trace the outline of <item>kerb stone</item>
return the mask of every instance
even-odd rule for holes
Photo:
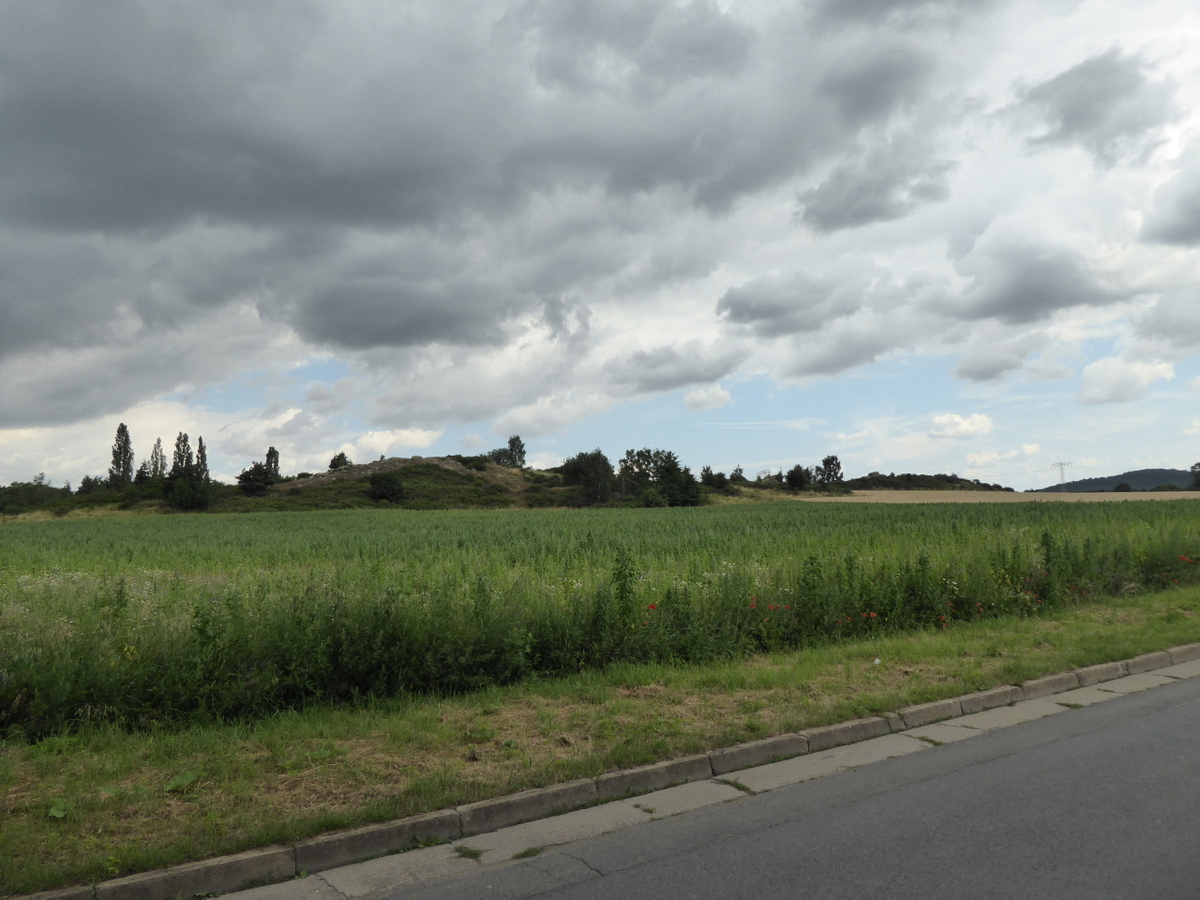
[[[390,822],[324,835],[298,843],[295,848],[297,870],[311,873],[409,849],[421,842],[433,840],[455,840],[461,836],[461,820],[457,810],[442,810]]]
[[[1025,696],[1019,687],[1007,685],[993,689],[974,693],[959,698],[963,714],[968,715],[1023,700]]]
[[[708,755],[699,754],[628,770],[609,773],[596,779],[597,798],[603,801],[659,790],[675,785],[710,779],[714,772]]]
[[[93,900],[93,888],[89,885],[74,887],[59,889],[27,895],[21,895],[23,900]]]
[[[596,784],[592,779],[582,779],[571,782],[521,792],[510,796],[458,806],[464,836],[488,832],[522,822],[586,806],[598,799]]]
[[[962,710],[960,702],[957,697],[915,705],[905,708],[899,711],[906,725],[910,728],[917,727],[949,718],[962,716]]]
[[[887,720],[877,717],[870,717],[802,731],[797,734],[808,742],[809,753],[889,734],[891,730]]]
[[[1158,651],[1140,655],[1125,661],[1127,670],[1131,674],[1141,674],[1171,665],[1172,661],[1171,655],[1165,651]]]
[[[111,880],[96,884],[94,897],[98,900],[171,900],[179,896],[190,898],[199,894],[227,893],[258,885],[275,883],[293,878],[297,873],[292,848],[267,848]]]
[[[1066,672],[1042,677],[1025,682],[1020,686],[1025,700],[1039,699],[1066,691],[1075,689],[1081,686],[1078,676],[1073,672]]]
[[[798,734],[786,734],[713,751],[708,754],[713,774],[720,775],[733,771],[766,764],[804,754],[808,752],[808,741]]]
[[[1167,651],[1175,664],[1193,661],[1200,660],[1200,643],[1194,643],[1171,648]]]
[[[1124,662],[1109,662],[1086,667],[1074,670],[1082,688],[1129,675]]]

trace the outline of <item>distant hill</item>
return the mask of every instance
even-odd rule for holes
[[[1077,480],[1045,487],[1036,492],[1068,492],[1072,493],[1093,492],[1111,492],[1121,483],[1128,484],[1132,490],[1141,491],[1153,490],[1169,484],[1180,489],[1187,489],[1191,485],[1192,477],[1190,471],[1179,469],[1152,468],[1124,472],[1118,475]]]
[[[929,475],[909,473],[883,475],[878,472],[873,472],[868,475],[846,480],[843,485],[852,490],[937,490],[960,491],[1013,491],[1013,488],[1000,485],[984,483],[976,479],[965,479],[953,474],[939,474]]]

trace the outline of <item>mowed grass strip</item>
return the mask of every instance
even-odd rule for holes
[[[622,665],[604,672],[485,690],[453,698],[394,701],[360,709],[318,708],[279,714],[256,723],[134,733],[96,727],[30,744],[0,744],[0,894],[20,893],[92,881],[440,808],[846,719],[1200,640],[1200,590],[1190,588],[1117,598],[1026,619],[1007,618],[963,623],[944,631],[911,633],[704,666]]]

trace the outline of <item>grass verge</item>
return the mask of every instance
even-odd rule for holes
[[[991,620],[957,625],[948,631],[897,635],[702,667],[632,666],[437,700],[392,701],[364,709],[313,708],[252,723],[131,734],[100,728],[30,744],[0,744],[0,896],[83,883],[472,801],[846,719],[1200,640],[1200,589],[1185,589],[1113,599],[1036,618]]]

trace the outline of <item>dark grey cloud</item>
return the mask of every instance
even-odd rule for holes
[[[814,17],[818,23],[847,24],[862,24],[885,28],[924,26],[935,23],[952,23],[969,14],[980,14],[994,4],[994,0],[824,0],[815,5]]]
[[[460,344],[501,344],[506,337],[499,326],[512,306],[495,297],[489,285],[468,279],[454,280],[444,283],[409,282],[398,277],[393,279],[344,281],[312,296],[290,319],[305,339],[352,349],[364,349],[383,346],[413,346],[441,342]]]
[[[42,351],[35,349],[15,355],[0,364],[0,429],[58,425],[119,413],[134,405],[188,385],[199,385],[221,381],[237,370],[245,359],[267,360],[261,349],[279,333],[243,318],[227,317],[224,321],[212,320],[190,328],[159,333],[148,339],[142,335],[125,335],[99,346]]]
[[[1078,306],[1102,306],[1127,298],[1129,294],[1108,283],[1078,254],[1068,249],[1037,243],[1009,240],[994,240],[977,246],[959,265],[960,270],[973,278],[973,283],[960,298],[943,302],[948,314],[969,319],[993,318],[1008,324],[1030,323],[1047,318],[1060,310]]]
[[[585,91],[629,91],[635,94],[657,94],[693,78],[736,74],[747,64],[754,31],[723,12],[710,0],[695,0],[680,7],[666,0],[624,0],[620,3],[585,0],[530,0],[505,18],[508,24],[522,29],[527,37],[536,36],[535,64],[539,80],[546,85]]]
[[[984,382],[998,380],[1022,368],[1030,354],[1045,347],[1047,340],[1045,336],[1037,331],[1002,340],[984,340],[979,342],[961,357],[956,368],[956,376],[967,380]]]
[[[397,42],[386,72],[355,72],[353,93],[339,88],[338,72],[320,71],[332,47],[321,45],[332,14],[315,4],[255,4],[237,12],[232,5],[170,3],[154,8],[119,0],[100,9],[76,2],[12,6],[0,43],[5,92],[0,97],[0,115],[6,123],[6,154],[0,193],[9,218],[56,229],[163,229],[204,218],[261,224],[285,221],[426,222],[473,199],[486,202],[491,183],[480,144],[465,138],[498,125],[513,102],[501,78],[484,78],[488,60],[483,55],[444,59],[456,49],[448,31],[392,32]]]
[[[1116,47],[1090,58],[1052,78],[1021,90],[1020,107],[1041,119],[1048,130],[1028,141],[1032,147],[1081,145],[1100,163],[1111,166],[1124,155],[1143,150],[1148,134],[1174,117],[1172,86],[1166,82],[1152,82],[1147,77],[1149,66],[1139,57],[1125,55]]]
[[[933,65],[931,56],[910,45],[865,43],[856,47],[849,59],[837,62],[821,79],[817,88],[822,94],[832,100],[839,116],[852,128],[885,118],[902,105],[916,97],[932,72]]]
[[[862,158],[838,166],[821,184],[802,193],[799,199],[804,208],[802,220],[818,231],[826,233],[901,218],[927,203],[945,200],[949,195],[949,175],[955,166],[952,161],[928,157],[928,151],[912,140],[902,141],[892,140],[873,150]]]
[[[861,365],[869,364],[888,352],[897,348],[899,334],[882,322],[862,322],[859,327],[850,328],[844,327],[832,329],[818,341],[808,341],[798,344],[791,355],[791,361],[786,370],[788,375],[799,378],[835,375]]]
[[[306,339],[349,348],[500,341],[508,318],[622,272],[648,290],[716,262],[630,250],[662,222],[655,209],[620,210],[622,200],[664,191],[673,216],[681,203],[716,212],[801,171],[846,139],[833,106],[856,116],[880,102],[868,75],[846,69],[831,80],[833,100],[817,96],[810,71],[823,63],[778,36],[760,35],[709,0],[529,2],[510,13],[500,3],[466,15],[431,5],[416,20],[362,17],[320,3],[144,3],[116,0],[102,10],[74,0],[12,5],[0,35],[0,120],[5,122],[5,150],[0,166],[0,207],[20,249],[0,266],[9,277],[0,353],[44,340],[49,345],[104,345],[121,308],[141,330],[169,329],[248,295],[270,319],[293,325]],[[511,235],[501,228],[541,204],[590,195],[597,206],[583,221]],[[369,275],[343,259],[363,237],[393,243],[403,264]],[[126,260],[70,242],[107,244],[118,235],[133,248]],[[412,274],[412,258],[431,246],[441,272]],[[240,231],[245,244],[203,246],[203,232]],[[509,284],[497,274],[502,257],[521,261]]]
[[[716,310],[728,323],[748,329],[755,336],[768,339],[788,335],[821,330],[837,319],[853,313],[862,304],[862,294],[857,284],[843,284],[798,273],[790,276],[760,279],[727,291],[718,302]]]
[[[118,268],[98,243],[82,238],[53,245],[11,234],[0,241],[0,357],[22,350],[54,346],[81,346],[111,339],[116,311],[127,295],[115,284],[122,281]]]
[[[1144,313],[1135,321],[1135,332],[1138,336],[1166,349],[1166,358],[1182,356],[1200,352],[1200,288],[1191,286],[1170,291],[1164,294]]]
[[[638,393],[667,391],[699,384],[709,384],[729,375],[737,365],[746,358],[746,352],[738,347],[721,349],[704,345],[697,341],[690,341],[678,346],[664,346],[645,351],[639,351],[608,362],[604,368],[615,383],[628,386]]]
[[[1200,246],[1200,166],[1195,166],[1178,174],[1159,189],[1155,196],[1154,206],[1147,218],[1143,231],[1143,237],[1150,241],[1189,246]]]

